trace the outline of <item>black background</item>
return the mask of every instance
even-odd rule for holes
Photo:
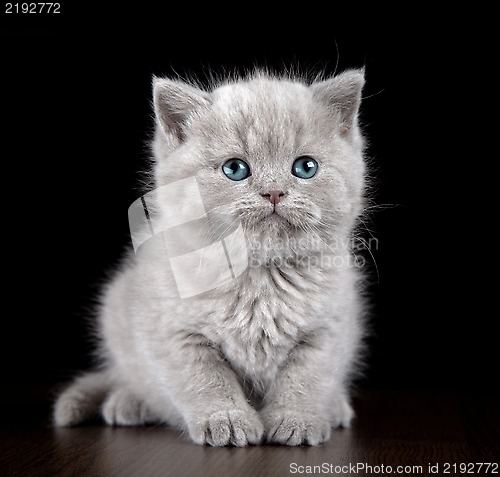
[[[289,17],[264,11],[240,12],[223,20],[213,11],[180,12],[143,9],[140,16],[133,9],[126,16],[65,5],[59,18],[10,16],[2,14],[1,99],[2,136],[1,147],[3,187],[2,228],[3,265],[1,342],[3,383],[55,383],[90,365],[91,344],[88,323],[100,285],[129,244],[127,208],[140,194],[140,171],[147,167],[149,153],[147,143],[152,131],[150,100],[152,75],[193,74],[236,69],[242,71],[257,65],[278,69],[290,64],[331,73],[365,65],[367,81],[361,119],[368,138],[376,205],[367,224],[378,241],[378,249],[372,250],[378,275],[372,260],[372,334],[367,372],[361,386],[458,390],[496,388],[498,362],[494,281],[496,250],[495,214],[486,211],[495,201],[486,194],[494,190],[495,137],[486,114],[493,111],[494,87],[492,41],[484,34],[487,11],[479,22],[467,14],[437,18],[430,13],[417,16],[414,11],[393,12],[391,17],[365,15],[363,24],[358,14],[315,11]]]

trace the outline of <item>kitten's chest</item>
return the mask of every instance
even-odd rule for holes
[[[227,296],[217,315],[217,327],[215,331],[219,345],[226,358],[237,372],[246,379],[250,378],[254,382],[260,383],[264,386],[273,380],[279,367],[281,367],[294,347],[309,333],[314,325],[314,307],[306,293],[301,293],[302,283],[278,280],[276,270],[265,270],[260,273],[255,271],[247,276],[233,296]]]

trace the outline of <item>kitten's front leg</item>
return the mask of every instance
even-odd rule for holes
[[[224,446],[228,445],[243,446],[260,443],[264,429],[258,413],[249,405],[235,374],[218,350],[211,346],[199,335],[191,335],[188,342],[183,343],[182,353],[168,373],[171,386],[171,396],[176,406],[181,412],[186,423],[189,434],[193,441],[198,444],[208,444],[214,446]]]
[[[345,390],[340,386],[342,370],[335,369],[337,363],[332,362],[330,354],[326,352],[316,343],[305,342],[296,346],[266,396],[261,415],[264,421],[266,439],[270,442],[294,446],[303,444],[318,445],[329,440],[332,427],[343,426],[347,427],[353,415]]]

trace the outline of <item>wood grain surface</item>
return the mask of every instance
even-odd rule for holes
[[[478,469],[477,463],[500,463],[500,419],[498,395],[465,395],[456,393],[372,390],[361,392],[355,402],[357,417],[352,428],[335,431],[329,444],[318,447],[285,447],[265,445],[242,448],[214,448],[194,445],[183,435],[167,427],[113,428],[94,423],[76,428],[55,429],[49,424],[47,400],[11,400],[8,412],[4,411],[0,433],[0,476],[184,476],[209,477],[241,476],[248,477],[308,475],[466,475],[458,466],[462,464],[475,464],[467,475],[493,475],[494,467]]]

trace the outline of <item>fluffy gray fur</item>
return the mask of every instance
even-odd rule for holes
[[[349,425],[353,416],[349,389],[358,365],[364,326],[364,306],[359,289],[361,273],[353,264],[349,243],[364,206],[365,172],[363,141],[357,118],[364,78],[363,70],[348,70],[332,78],[308,82],[296,77],[277,77],[260,71],[245,78],[218,83],[207,90],[177,80],[154,78],[155,137],[152,146],[155,159],[154,174],[156,187],[187,177],[196,176],[207,211],[219,207],[240,220],[248,240],[252,264],[231,283],[196,297],[181,300],[176,292],[173,278],[160,254],[130,255],[103,293],[98,323],[102,364],[98,370],[78,377],[59,397],[54,408],[55,425],[72,426],[100,413],[108,424],[129,426],[155,422],[167,423],[186,431],[194,443],[217,446],[258,444],[263,441],[289,445],[317,445],[330,439],[331,428]],[[250,166],[253,175],[244,181],[232,182],[222,173],[222,164],[231,157],[243,158]],[[292,161],[307,154],[319,163],[318,173],[311,179],[300,179],[291,174]],[[275,189],[284,192],[274,214],[272,205],[266,194]],[[157,207],[161,216],[163,204],[159,193]],[[319,236],[324,247],[312,245]]]

